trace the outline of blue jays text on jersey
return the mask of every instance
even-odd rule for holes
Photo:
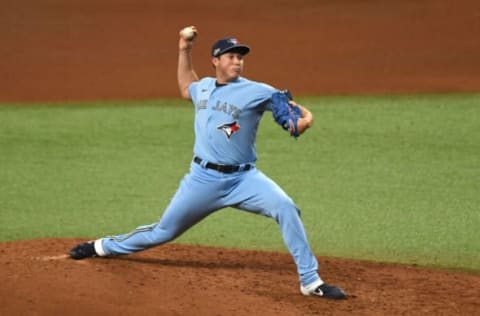
[[[239,108],[234,105],[218,100],[215,105],[212,106],[212,110],[221,111],[227,114],[232,116],[233,119],[238,119],[240,115],[241,111]],[[201,110],[207,109],[207,105],[208,99],[202,99],[195,103],[196,109],[197,112]]]

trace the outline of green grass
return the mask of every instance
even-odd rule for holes
[[[356,97],[305,97],[298,100],[311,109],[316,118],[314,127],[296,141],[274,123],[267,112],[260,127],[257,144],[259,168],[282,186],[302,210],[302,215],[312,247],[318,256],[333,256],[480,270],[480,94],[453,94],[449,95],[431,95]],[[117,102],[82,104],[21,106],[5,104],[0,107],[0,241],[46,237],[80,237],[91,238],[126,232],[137,226],[157,221],[176,189],[192,158],[193,130],[193,109],[189,103],[176,100],[154,100],[141,102]],[[276,223],[265,218],[228,209],[212,215],[182,236],[177,242],[234,247],[286,251]]]

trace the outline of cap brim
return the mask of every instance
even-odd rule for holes
[[[250,52],[250,48],[248,46],[242,45],[235,45],[233,46],[228,48],[216,54],[216,57],[228,52],[237,52],[243,55],[245,55],[249,53]]]

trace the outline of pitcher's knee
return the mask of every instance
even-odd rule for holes
[[[281,217],[284,218],[299,217],[300,215],[300,211],[291,199],[287,198],[279,201],[278,200],[274,209],[274,216],[277,220]]]
[[[296,217],[294,218],[300,217],[300,210],[294,205],[293,205],[288,208],[289,209],[284,209],[285,215],[289,217]]]
[[[163,228],[159,225],[151,232],[151,236],[150,236],[152,244],[161,244],[169,242],[173,240],[178,237],[181,233],[173,228]]]

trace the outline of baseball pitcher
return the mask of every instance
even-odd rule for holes
[[[97,256],[113,256],[133,253],[169,242],[212,213],[227,207],[270,217],[278,223],[285,243],[295,262],[300,283],[300,292],[304,295],[312,295],[333,299],[346,299],[344,291],[338,287],[327,284],[319,276],[318,263],[310,248],[300,216],[300,211],[293,201],[277,184],[256,168],[256,157],[255,143],[258,126],[264,112],[271,112],[275,121],[293,137],[300,137],[313,123],[312,113],[306,108],[294,102],[288,91],[280,91],[269,85],[249,80],[241,76],[246,56],[251,49],[233,37],[223,38],[214,43],[211,52],[211,62],[215,70],[215,77],[199,78],[193,68],[192,59],[192,49],[199,30],[192,26],[180,31],[177,78],[181,97],[192,100],[195,113],[194,129],[195,139],[190,172],[182,179],[178,189],[160,220],[153,224],[139,227],[130,233],[98,239],[80,244],[70,250],[70,255],[74,260]]]

